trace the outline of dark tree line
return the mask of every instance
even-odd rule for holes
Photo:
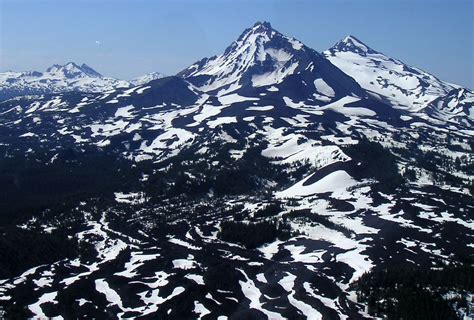
[[[357,179],[372,178],[380,182],[382,189],[392,190],[403,185],[404,181],[398,170],[396,156],[376,142],[372,142],[366,139],[361,139],[358,144],[350,145],[344,148],[344,152],[353,159],[355,163],[360,164],[351,174]]]
[[[276,220],[263,221],[254,223],[237,222],[231,221],[224,221],[220,224],[221,229],[217,236],[223,240],[229,242],[238,243],[249,249],[254,249],[266,243],[271,242],[277,239],[288,239],[291,235],[291,229],[290,225]]]
[[[290,181],[287,170],[290,166],[272,163],[271,159],[261,156],[262,146],[249,147],[240,159],[231,158],[229,151],[232,145],[223,146],[215,146],[215,154],[203,156],[195,153],[196,150],[184,150],[176,156],[160,164],[161,168],[166,166],[166,170],[160,171],[148,170],[150,176],[144,187],[147,194],[153,199],[180,197],[197,198],[205,196],[211,189],[216,196],[238,195],[264,193],[267,188],[265,184],[265,180],[271,180],[283,185]],[[215,161],[218,165],[212,165]]]
[[[267,218],[275,216],[280,213],[283,209],[280,203],[276,201],[274,202],[269,204],[258,210],[254,213],[254,217],[257,218]]]
[[[59,212],[67,208],[76,206],[79,201],[85,201],[98,196],[103,199],[112,198],[113,192],[122,186],[138,182],[141,172],[128,161],[102,151],[92,149],[83,151],[65,149],[57,152],[57,157],[52,163],[49,159],[55,154],[48,154],[47,162],[29,158],[19,154],[12,157],[0,159],[0,225],[21,223],[35,215],[39,215],[43,210],[48,209]]]
[[[474,286],[474,267],[470,265],[451,265],[438,269],[432,269],[428,267],[396,267],[374,270],[363,275],[354,285],[359,301],[367,303],[369,315],[384,317],[388,319],[411,319],[415,320],[422,319],[457,319],[456,314],[448,302],[442,298],[441,294],[451,291],[471,291]]]
[[[28,269],[43,264],[50,264],[65,258],[72,258],[82,256],[86,258],[95,255],[95,249],[90,245],[84,242],[79,243],[74,239],[69,239],[65,234],[58,231],[49,233],[45,233],[22,229],[14,227],[0,227],[0,279],[3,279],[19,275]]]

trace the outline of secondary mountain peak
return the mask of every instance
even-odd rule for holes
[[[378,53],[353,35],[348,35],[343,39],[335,44],[333,47],[328,50],[332,52],[338,51],[336,52],[352,52],[357,53],[362,55],[367,54],[374,54]]]
[[[129,81],[131,84],[135,86],[144,84],[154,80],[159,79],[165,77],[165,75],[159,72],[153,72],[137,77],[134,78]]]
[[[16,96],[58,93],[69,91],[94,92],[100,92],[119,88],[130,87],[130,82],[103,76],[91,67],[86,64],[80,65],[74,62],[69,62],[65,64],[55,64],[51,66],[44,72],[31,71],[21,72],[10,72],[0,73],[0,101],[2,101]]]
[[[69,62],[63,65],[57,64],[53,65],[47,69],[47,73],[55,75],[63,75],[67,78],[84,77],[91,77],[95,78],[97,77],[101,77],[103,76],[92,68],[85,64],[79,65],[73,62]]]
[[[103,75],[98,72],[91,67],[84,63],[81,66],[82,71],[83,71],[90,76],[97,77],[103,77]]]
[[[433,116],[437,117],[443,121],[462,119],[472,117],[467,107],[469,98],[457,98],[457,92],[453,95],[453,91],[460,87],[440,80],[436,76],[372,49],[353,35],[349,35],[323,53],[332,64],[357,81],[362,88],[378,96],[379,99],[386,101],[403,109],[418,111],[425,109]]]

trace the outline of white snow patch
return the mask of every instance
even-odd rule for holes
[[[233,123],[237,123],[237,121],[236,117],[221,117],[214,120],[208,121],[207,124],[210,128],[215,128],[218,126],[225,124]]]
[[[355,180],[346,172],[342,170],[336,170],[317,181],[309,185],[302,185],[311,178],[312,174],[308,176],[294,185],[287,189],[276,193],[276,196],[283,198],[298,197],[312,195],[318,193],[324,193],[329,192],[342,191],[357,184],[357,181]]]
[[[319,78],[315,80],[314,79],[314,84],[317,91],[322,94],[329,97],[334,97],[335,93],[333,89],[323,80],[324,79]]]

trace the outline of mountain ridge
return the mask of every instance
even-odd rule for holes
[[[443,121],[458,120],[468,123],[473,122],[472,112],[468,106],[474,95],[469,89],[443,81],[433,75],[418,68],[410,66],[397,59],[385,55],[369,47],[353,36],[347,36],[332,47],[323,52],[326,58],[348,75],[354,78],[362,87],[381,99],[402,108],[408,108],[414,111],[419,111],[435,109],[441,99],[445,104],[456,103],[458,107],[452,107],[451,110],[457,109],[452,114],[440,112],[438,119]],[[458,101],[450,97],[450,92],[461,89],[465,91],[465,100]]]
[[[8,71],[0,73],[0,101],[20,96],[27,95],[55,94],[69,91],[90,92],[100,92],[113,90],[119,88],[127,88],[138,85],[163,77],[162,73],[154,72],[128,81],[104,76],[86,64],[79,65],[74,62],[69,62],[63,65],[54,64],[46,69],[44,72],[32,71],[26,71],[20,72]]]

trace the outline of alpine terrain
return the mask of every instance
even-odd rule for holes
[[[84,63],[80,66],[73,62],[62,65],[56,64],[50,67],[44,72],[33,71],[19,72],[7,71],[0,74],[0,101],[19,96],[48,94],[55,93],[62,93],[71,91],[90,92],[104,92],[120,88],[128,88],[137,85],[142,84],[165,76],[161,73],[153,72],[133,79],[129,81],[105,77]]]
[[[54,66],[45,73],[3,73],[9,86],[1,91],[6,100],[0,103],[0,280],[0,309],[10,318],[36,318],[243,319],[370,319],[377,316],[392,319],[459,319],[473,312],[474,202],[474,94],[470,89],[441,81],[435,76],[377,51],[350,35],[322,54],[277,31],[267,22],[259,22],[242,33],[221,55],[202,59],[170,78],[154,74],[128,82],[103,77],[85,65]]]

